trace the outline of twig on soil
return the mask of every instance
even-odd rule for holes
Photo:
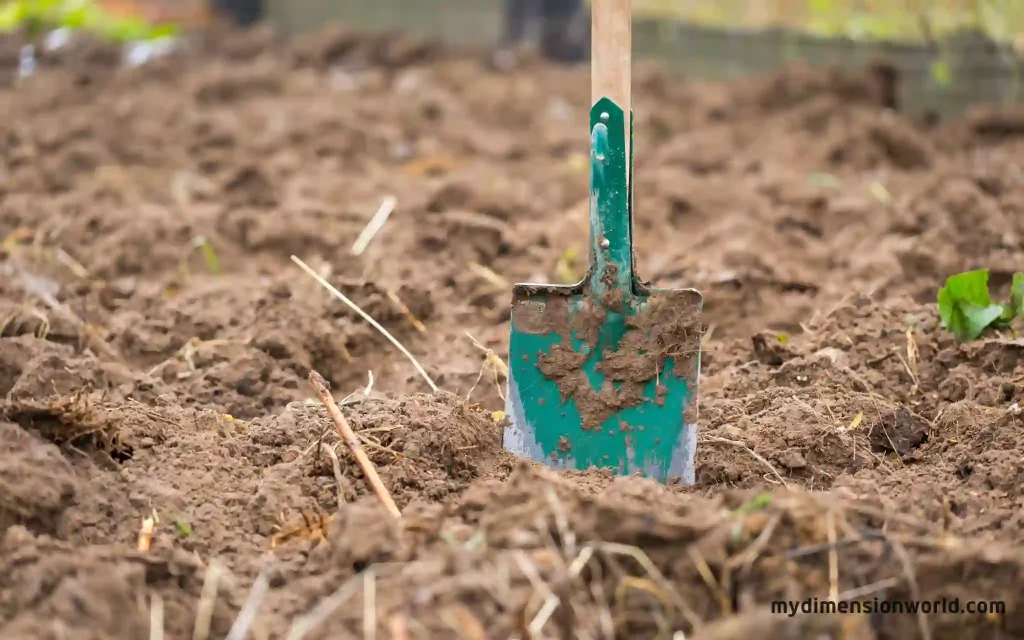
[[[321,541],[326,540],[329,534],[328,529],[332,517],[323,515],[317,509],[311,517],[303,509],[299,513],[304,523],[281,530],[271,538],[270,548],[274,549],[294,539],[305,538]],[[284,522],[283,513],[281,517],[282,525]]]
[[[361,432],[357,434],[362,444],[372,449],[385,452],[391,455],[395,459],[405,458],[404,455],[387,446],[381,444],[371,439],[363,433]]]
[[[921,599],[920,591],[912,561],[905,547],[897,540],[883,531],[881,533],[900,561],[913,599],[920,601]],[[932,636],[930,626],[927,617],[924,612],[919,610],[918,617],[922,640],[931,640]]]
[[[580,574],[584,568],[593,556],[594,552],[594,548],[589,545],[584,547],[569,566],[567,572],[570,580],[575,580]]]
[[[805,546],[792,549],[778,555],[785,559],[794,559],[808,556],[823,552],[828,552],[834,549],[861,544],[871,541],[879,539],[880,536],[872,534],[867,536],[853,537],[848,537],[831,542]]]
[[[736,559],[742,559],[744,568],[751,566],[761,554],[771,539],[777,527],[782,520],[782,515],[777,513],[771,519],[764,527],[759,535],[750,546],[745,549],[744,552]]]
[[[773,475],[777,478],[784,487],[789,487],[784,479],[774,467],[762,456],[754,451],[743,442],[717,437],[708,437],[703,438],[704,441],[730,445],[744,450],[770,470]]]
[[[352,246],[351,251],[353,255],[361,255],[384,225],[394,210],[398,200],[393,196],[388,196],[383,199],[378,209],[364,228]]]
[[[931,526],[931,522],[923,520],[896,512],[892,512],[886,509],[881,509],[854,501],[840,498],[841,502],[840,505],[843,509],[866,516],[880,520],[884,523],[890,520],[903,524],[918,530],[926,530]]]
[[[321,401],[325,406],[335,425],[362,469],[378,497],[393,517],[401,519],[401,514],[397,506],[378,475],[374,466],[362,448],[359,439],[353,431],[331,395],[322,376],[317,371],[310,371],[309,380]]]
[[[149,640],[163,640],[164,636],[164,602],[161,596],[157,592],[152,592],[150,600],[150,631]]]
[[[837,602],[851,601],[859,599],[898,585],[901,579],[895,578],[889,578],[884,580],[849,590],[839,594],[836,599]]]
[[[426,333],[427,329],[421,320],[415,316],[409,308],[398,296],[392,289],[386,287],[385,292],[390,301],[398,307],[400,312],[404,315],[411,325],[420,333]]]
[[[318,603],[313,609],[293,622],[285,640],[301,640],[309,633],[318,627],[335,611],[343,605],[354,595],[361,585],[362,575],[356,575],[348,580],[334,593]]]
[[[493,350],[486,347],[482,344],[471,334],[467,331],[465,334],[471,341],[475,347],[485,353],[487,359],[493,366],[496,372],[506,377],[508,376],[508,366],[501,358],[497,356]]]
[[[717,324],[711,323],[707,328],[701,337],[700,342],[701,346],[703,347],[708,344],[709,344],[714,334],[717,329]]]
[[[717,598],[720,609],[723,616],[728,614],[732,608],[729,598],[717,579],[715,577],[706,560],[693,545],[687,547],[687,553],[697,569],[699,574],[713,595]]]
[[[916,378],[917,369],[920,358],[920,351],[915,337],[914,327],[910,327],[906,330],[907,346],[907,360],[914,373]]]
[[[141,552],[147,552],[150,550],[156,519],[152,516],[148,516],[143,519],[137,539],[137,549]]]
[[[125,400],[134,404],[139,411],[148,417],[156,421],[173,426],[177,426],[178,423],[170,419],[163,416],[151,409],[140,401],[134,398],[129,397]]]
[[[465,334],[471,341],[476,348],[484,352],[485,357],[477,378],[472,386],[466,396],[466,402],[468,402],[487,369],[491,369],[498,394],[502,401],[506,401],[499,379],[499,374],[508,379],[508,365],[490,349],[481,344],[476,338],[467,331]]]
[[[208,640],[218,591],[219,582],[224,570],[222,563],[217,559],[213,559],[207,568],[202,586],[200,600],[197,610],[192,640]]]
[[[290,259],[333,295],[359,314],[363,319],[376,329],[408,358],[419,373],[426,381],[433,392],[437,392],[438,388],[422,366],[415,357],[382,326],[375,320],[300,259],[293,255]]]
[[[469,270],[499,291],[505,291],[511,288],[511,284],[506,279],[499,275],[491,269],[478,263],[470,263]]]
[[[514,552],[513,557],[522,572],[534,588],[542,594],[544,598],[543,604],[528,626],[529,637],[537,637],[560,602],[559,598],[553,592],[550,587],[541,577],[537,568],[524,551],[518,549]]]
[[[264,567],[254,582],[250,592],[241,610],[224,640],[244,640],[251,628],[260,607],[265,599],[269,589],[270,581],[269,573],[271,568],[269,565]]]
[[[337,454],[331,446],[321,442],[320,445],[322,449],[331,459],[334,474],[337,487],[337,493],[338,505],[339,511],[345,503],[344,482],[344,478],[341,471],[340,462]]]
[[[919,381],[914,369],[903,356],[897,353],[897,357],[910,377],[913,384],[910,393],[913,394],[919,389]],[[908,354],[910,351],[910,345],[908,342]],[[910,334],[908,331],[908,339],[910,339]]]
[[[624,624],[626,616],[621,612],[625,607],[625,598],[628,591],[632,590],[651,595],[664,606],[671,604],[666,601],[667,595],[662,588],[649,579],[632,576],[625,576],[620,579],[615,590],[615,604],[620,613],[620,625]],[[650,609],[646,614],[652,616],[659,630],[659,636],[663,637],[668,631],[668,620],[659,612]]]
[[[88,279],[89,273],[86,268],[63,249],[58,247],[55,251],[56,259],[68,268],[74,275],[80,279]]]
[[[618,543],[602,542],[596,545],[598,549],[608,554],[633,558],[655,583],[669,596],[673,604],[694,630],[703,625],[703,620],[685,601],[644,552],[639,548]]]
[[[310,451],[315,451],[312,460],[311,472],[315,475],[317,469],[319,464],[320,455],[324,444],[323,439],[328,430],[328,427],[324,427],[320,432],[318,436],[317,441],[300,454],[300,458]]]
[[[550,618],[560,603],[559,599],[552,593],[544,602],[542,606],[528,627],[531,638],[539,635],[544,626]]]
[[[604,605],[597,607],[598,624],[603,638],[615,638],[615,628],[614,619],[609,606],[607,606],[608,600],[604,585],[604,571],[600,563],[595,563],[591,570],[592,577],[590,581],[590,593],[594,603]],[[584,549],[593,549],[591,545]],[[580,571],[582,571],[582,565],[580,565]],[[575,562],[572,566],[576,566]]]
[[[754,564],[767,546],[782,519],[782,513],[776,513],[763,529],[756,539],[740,554],[729,559],[726,563],[725,569],[722,573],[722,589],[727,593],[732,593],[732,570],[736,567],[740,567],[740,581],[745,582],[753,568]]]
[[[568,519],[565,508],[554,489],[550,486],[545,486],[545,497],[554,515],[555,521],[564,550],[566,557],[571,557],[576,555],[576,535],[569,525]],[[574,562],[580,560],[578,556]],[[572,572],[570,568],[570,574],[572,578]]]

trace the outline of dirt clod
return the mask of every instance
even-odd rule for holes
[[[920,446],[927,439],[929,428],[928,422],[922,418],[902,409],[884,415],[871,427],[870,436],[871,441],[876,450],[897,452],[902,458],[906,456],[914,449]]]

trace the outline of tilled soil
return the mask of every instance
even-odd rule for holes
[[[407,36],[362,37],[332,30],[288,44],[262,32],[215,35],[182,54],[124,71],[116,54],[88,42],[42,56],[38,75],[16,81],[17,39],[0,42],[0,331],[0,637],[13,638],[185,638],[219,638],[248,629],[252,638],[945,638],[1024,638],[1024,489],[1024,341],[1009,331],[961,345],[938,325],[934,294],[950,273],[988,266],[998,297],[1024,262],[1024,111],[985,107],[945,124],[911,122],[892,107],[893,75],[882,68],[855,73],[795,68],[771,78],[726,85],[693,84],[648,65],[636,69],[636,236],[640,275],[661,287],[698,287],[706,297],[696,486],[665,486],[597,471],[557,474],[511,458],[500,447],[501,378],[492,356],[507,357],[510,282],[569,282],[585,269],[588,73],[524,59],[513,71],[493,71],[482,55],[448,53]],[[981,614],[828,615],[771,613],[770,600],[1001,600],[1006,611]],[[404,516],[396,522],[381,506],[305,381],[311,369],[325,375]],[[309,263],[407,345],[442,391],[436,394],[386,339],[294,266],[292,253]],[[351,245],[386,196],[398,199],[394,214],[362,255]],[[156,522],[148,552],[137,545],[145,518]]]

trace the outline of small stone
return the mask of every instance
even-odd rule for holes
[[[812,359],[826,358],[834,365],[841,367],[848,367],[848,357],[846,353],[839,349],[831,347],[818,350],[812,355]]]
[[[778,462],[784,467],[791,470],[796,470],[806,468],[807,464],[806,460],[802,454],[797,451],[791,450],[781,454],[778,458]]]
[[[116,278],[108,283],[108,291],[116,298],[126,299],[133,296],[137,289],[137,278],[129,276],[128,277]]]
[[[722,435],[727,438],[734,440],[742,441],[745,434],[744,430],[737,426],[733,425],[727,425],[722,428]]]
[[[269,290],[270,295],[279,299],[291,299],[292,293],[288,283],[282,282],[278,282],[271,286]]]
[[[948,375],[939,385],[938,391],[941,397],[948,402],[957,402],[966,399],[971,389],[970,381],[964,376],[960,375]]]
[[[177,403],[177,398],[175,393],[169,392],[159,395],[156,399],[156,404],[160,406],[169,406],[173,405]]]

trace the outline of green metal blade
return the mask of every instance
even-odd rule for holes
[[[595,104],[591,111],[590,271],[578,285],[566,286],[518,284],[513,292],[507,411],[510,422],[504,433],[504,445],[509,450],[559,468],[607,467],[621,474],[640,473],[663,481],[674,475],[691,484],[694,479],[693,461],[696,442],[696,401],[699,367],[701,294],[693,290],[649,289],[635,277],[632,238],[632,157],[627,164],[623,110],[606,97]]]

